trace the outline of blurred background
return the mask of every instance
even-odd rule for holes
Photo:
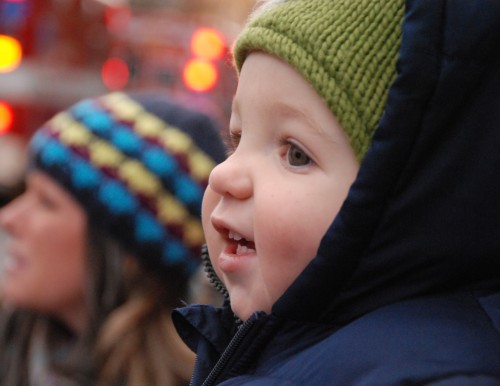
[[[224,128],[228,123],[231,101],[237,83],[229,54],[231,45],[254,5],[254,0],[0,0],[0,190],[17,189],[5,185],[15,180],[12,175],[20,170],[22,158],[16,157],[35,129],[59,111],[65,109],[82,98],[119,90],[164,89],[186,103],[209,114]]]

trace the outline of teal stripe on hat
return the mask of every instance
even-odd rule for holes
[[[115,214],[123,214],[127,213],[131,214],[138,208],[139,204],[136,197],[130,193],[130,192],[123,184],[113,180],[103,183],[100,188],[98,195],[101,202],[104,203],[109,210]]]

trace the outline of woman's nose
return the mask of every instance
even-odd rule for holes
[[[0,210],[0,227],[9,233],[13,233],[22,222],[21,218],[23,213],[25,213],[27,208],[27,202],[24,198],[24,195],[22,195],[12,201],[2,208]]]
[[[237,153],[234,153],[226,159],[226,160],[215,167],[212,171],[209,178],[209,186],[217,193],[222,196],[230,196],[242,200],[249,198],[252,194],[252,182],[250,172],[250,163],[243,160]]]

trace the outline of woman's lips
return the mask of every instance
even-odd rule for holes
[[[25,260],[18,254],[11,250],[8,250],[4,257],[2,259],[2,267],[4,271],[4,274],[8,275],[12,275],[22,270],[25,265]]]

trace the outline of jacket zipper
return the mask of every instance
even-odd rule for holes
[[[234,337],[231,340],[229,344],[225,350],[208,376],[203,383],[202,386],[212,386],[217,379],[222,373],[227,364],[237,348],[239,347],[244,338],[255,323],[257,319],[249,319],[241,325]]]

